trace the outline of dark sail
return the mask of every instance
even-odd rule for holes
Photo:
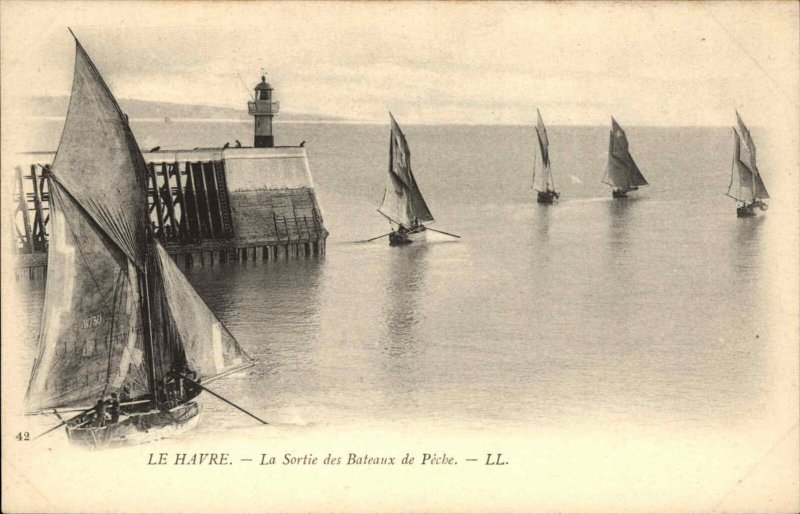
[[[143,264],[146,242],[145,235],[149,217],[145,193],[146,165],[129,127],[125,116],[80,43],[76,39],[76,57],[72,90],[69,108],[59,147],[52,166],[53,173],[109,238],[140,268]]]
[[[755,197],[763,199],[768,199],[769,195],[762,180],[760,173],[757,172],[754,177],[755,181]]]
[[[629,152],[626,134],[616,121],[612,117],[612,129],[610,135],[608,158],[608,162],[603,182],[617,188],[624,190],[629,190],[635,187],[646,186],[648,183],[642,174]]]
[[[735,146],[734,147],[731,181],[726,195],[746,203],[753,202],[756,198],[767,199],[769,195],[757,170],[753,169],[754,163],[755,147],[747,148],[748,137],[752,145],[752,140],[737,113],[737,119],[739,123],[739,129],[748,135],[743,137],[734,127],[733,129]],[[745,146],[742,145],[742,139],[745,139]]]
[[[50,238],[46,292],[39,341],[39,350],[27,392],[27,411],[34,412],[49,408],[88,407],[101,395],[117,392],[131,398],[146,395],[149,391],[141,329],[138,271],[131,261],[89,216],[57,179],[50,178]]]
[[[737,110],[736,112],[737,124],[739,129],[739,133],[745,145],[744,149],[740,146],[738,156],[749,168],[752,172],[757,172],[756,157],[756,150],[754,142],[748,128],[746,127]]]
[[[416,220],[422,222],[434,220],[417,185],[410,166],[410,151],[403,133],[390,113],[391,124],[390,143],[390,158],[387,182],[383,200],[379,208],[380,212],[393,221],[408,228]]]
[[[545,126],[539,110],[537,108],[537,122],[536,131],[541,158],[543,166],[543,171],[539,175],[538,183],[534,166],[534,178],[533,176],[534,187],[536,190],[545,192],[554,190],[554,183],[550,166],[549,151],[549,142]]]
[[[765,199],[770,198],[761,177],[756,162],[756,148],[749,130],[744,123],[737,110],[736,115],[740,135],[745,144],[743,148],[740,143],[737,155],[738,159],[744,163],[754,175],[753,179],[754,185],[754,196],[758,198]]]

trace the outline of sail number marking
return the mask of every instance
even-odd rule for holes
[[[102,320],[102,315],[96,315],[84,319],[80,321],[80,325],[82,329],[87,329],[92,328],[98,326],[102,323],[103,319]]]

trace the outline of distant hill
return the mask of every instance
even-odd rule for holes
[[[224,107],[149,101],[134,99],[119,99],[120,106],[132,119],[151,118],[192,119],[240,119],[244,121],[251,119],[246,110],[244,104],[242,109],[236,109]],[[66,115],[69,103],[69,96],[32,96],[20,100],[24,109],[30,116],[41,117],[62,117]],[[277,119],[285,121],[303,120],[318,121],[340,121],[344,118],[324,115],[287,112],[280,112]]]

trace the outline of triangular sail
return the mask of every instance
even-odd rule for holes
[[[540,154],[543,166],[543,171],[537,176],[534,171],[534,188],[541,192],[551,191],[555,188],[550,164],[549,153],[549,142],[545,126],[539,110],[537,108],[537,123],[536,130]]]
[[[626,134],[616,121],[612,117],[612,127],[610,135],[608,158],[608,162],[603,182],[617,188],[624,190],[629,190],[635,187],[646,186],[648,183],[642,174],[629,152]]]
[[[763,199],[768,199],[769,195],[761,178],[761,174],[757,172],[754,177],[755,183],[755,197]]]
[[[64,129],[52,169],[63,185],[110,239],[140,268],[143,264],[146,247],[146,226],[149,218],[145,193],[146,165],[125,118],[116,101],[83,48],[76,39],[76,57],[71,98]]]
[[[90,217],[58,180],[50,179],[50,230],[47,283],[39,341],[39,349],[29,385],[26,400],[28,412],[37,412],[43,409],[92,406],[98,397],[115,392],[126,398],[147,396],[149,390],[141,328],[138,270],[128,258]]]
[[[412,173],[410,163],[410,151],[403,133],[390,113],[391,124],[390,143],[390,160],[386,187],[383,200],[378,210],[387,217],[398,224],[410,227],[416,219],[421,222],[433,221],[433,217],[429,210]]]
[[[753,174],[749,167],[741,159],[741,139],[735,128],[733,129],[734,139],[734,145],[733,160],[731,174],[731,180],[727,194],[733,198],[743,202],[752,202],[754,198],[753,189]]]
[[[756,161],[756,147],[749,130],[741,118],[737,110],[736,115],[737,123],[741,137],[745,144],[743,148],[740,144],[737,155],[739,160],[746,164],[753,174],[754,190],[754,196],[758,198],[765,199],[770,198],[759,172]]]
[[[157,276],[163,300],[155,303],[163,306],[163,313],[160,317],[165,321],[165,334],[171,341],[172,351],[161,358],[165,361],[172,361],[172,367],[180,367],[180,360],[184,356],[187,367],[205,382],[218,376],[251,366],[254,360],[245,353],[231,334],[206,305],[167,253],[160,243],[156,243],[155,258],[158,270]],[[157,377],[167,372],[166,368],[157,373]]]
[[[738,155],[739,159],[749,167],[751,171],[756,172],[758,171],[756,160],[756,150],[755,145],[749,130],[744,123],[737,110],[736,112],[737,124],[741,138],[745,145],[744,147],[740,147]]]

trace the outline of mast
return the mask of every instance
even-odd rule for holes
[[[753,168],[751,175],[751,185],[752,197],[751,202],[754,202],[756,199],[756,176],[757,170]]]
[[[533,172],[532,181],[532,186],[535,191],[536,189],[536,170],[537,158],[538,154],[537,149],[538,145],[535,145],[534,148]]]
[[[146,323],[146,327],[143,331],[144,341],[144,345],[146,356],[149,385],[151,396],[151,405],[157,408],[160,398],[159,389],[157,386],[155,352],[155,348],[153,343],[152,328],[152,321],[148,271],[150,259],[149,250],[146,253],[143,274],[139,275],[144,279],[139,281],[144,284],[143,289],[140,285],[139,293],[142,321]]]
[[[739,148],[738,140],[739,136],[734,127],[732,127],[733,134],[734,138],[734,149],[732,157],[731,170],[731,174],[729,186],[726,195],[738,201],[739,199],[731,195],[731,190],[733,185],[734,175],[737,171],[736,165],[736,161],[738,157],[738,146]]]
[[[544,123],[538,108],[537,109],[537,124],[535,129],[537,134],[537,138],[539,147],[539,153],[541,157],[544,171],[544,192],[555,191],[555,186],[549,156],[549,141]],[[534,159],[534,168],[536,163],[536,159]]]

